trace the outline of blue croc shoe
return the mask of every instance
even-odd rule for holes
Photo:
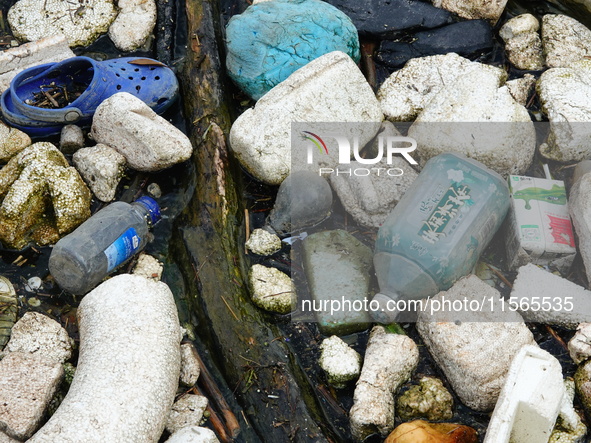
[[[95,111],[102,101],[119,92],[127,92],[142,100],[157,113],[162,113],[172,104],[178,93],[178,81],[170,68],[155,60],[144,58],[130,57],[114,59],[98,62],[90,58],[81,56],[71,58],[58,63],[40,65],[24,70],[13,79],[9,88],[1,96],[2,113],[7,123],[35,136],[51,135],[59,132],[64,125],[75,123],[82,126],[90,124]]]
[[[19,113],[19,112],[15,107],[11,99],[10,89],[7,89],[2,95],[0,99],[2,113],[6,122],[11,126],[21,130],[27,133],[31,136],[36,137],[46,136],[60,133],[62,128],[65,125],[52,125],[44,122],[33,120]],[[55,64],[55,63],[39,65],[33,68],[30,68],[32,74],[42,72]]]

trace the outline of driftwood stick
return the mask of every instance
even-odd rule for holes
[[[368,82],[374,91],[376,90],[377,86],[377,79],[375,63],[373,57],[374,51],[376,46],[374,42],[361,42],[361,62]]]
[[[207,394],[206,396],[213,402],[224,417],[225,425],[233,439],[240,433],[240,425],[234,414],[222,394],[211,374],[196,349],[192,346],[192,351],[199,363],[200,367],[200,376],[197,383],[202,387]]]
[[[208,401],[208,405],[206,409],[209,415],[208,419],[216,434],[219,440],[223,443],[228,443],[234,440],[228,436],[228,430],[227,428],[218,415],[216,411],[212,408],[210,403]],[[204,395],[196,385],[189,391],[198,395]]]

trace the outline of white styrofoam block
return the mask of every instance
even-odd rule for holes
[[[349,413],[351,430],[354,437],[359,440],[363,440],[372,433],[378,432],[383,436],[387,435],[395,428],[395,404],[394,397],[400,386],[410,378],[418,363],[419,359],[418,348],[412,339],[405,335],[389,333],[381,326],[376,326],[371,330],[361,373],[354,392],[353,405]]]
[[[191,157],[193,147],[188,137],[181,131],[165,119],[154,112],[148,105],[138,98],[126,92],[114,94],[99,105],[93,118],[92,129],[92,136],[97,143],[108,145],[124,156],[130,168],[141,171],[147,171],[152,172],[168,168]]]
[[[518,307],[525,319],[531,321],[556,325],[567,328],[575,329],[580,322],[591,322],[591,292],[576,284],[559,276],[546,271],[532,264],[520,267],[510,296],[509,305]]]
[[[278,185],[290,174],[292,166],[292,122],[325,122],[342,123],[342,128],[337,132],[345,134],[350,131],[359,137],[359,147],[365,146],[378,132],[383,116],[377,99],[373,91],[354,61],[346,54],[339,51],[334,51],[317,58],[294,72],[285,80],[274,87],[259,100],[254,107],[247,110],[237,118],[231,129],[229,138],[232,150],[245,169],[259,180],[272,185]],[[313,160],[324,167],[333,168],[338,164],[338,149],[328,142],[327,154]],[[317,164],[308,165],[296,155],[293,159],[293,165],[298,166],[298,170],[308,170],[318,171]]]
[[[65,36],[60,34],[53,34],[53,35],[9,49],[0,52],[0,93],[7,89],[11,81],[17,74],[30,67],[46,63],[58,62],[75,56],[74,52],[69,48],[68,42]]]
[[[502,312],[500,293],[472,274],[459,280],[448,291],[443,291],[431,298],[431,302],[441,302],[445,299],[452,303],[459,300],[487,300],[479,312],[457,311],[431,315],[428,308],[420,312],[417,320],[416,327],[427,348],[462,402],[471,408],[480,411],[490,411],[494,408],[514,357],[524,345],[535,345],[534,337],[517,312]],[[487,305],[492,299],[496,304],[493,310]]]
[[[523,347],[513,360],[504,386],[500,394],[487,430],[484,443],[540,443],[547,442],[550,436],[559,412],[562,406],[565,391],[561,366],[557,359],[547,352],[536,346],[528,345]]]
[[[591,53],[591,31],[586,26],[575,19],[566,15],[560,14],[545,14],[542,19],[542,38],[547,66],[551,68],[568,66],[572,62],[583,59]]]
[[[563,162],[579,161],[589,158],[589,149],[588,142],[591,131],[587,123],[591,117],[591,102],[589,98],[591,93],[591,60],[584,58],[580,58],[559,67],[548,69],[540,77],[537,84],[537,90],[543,110],[550,123],[550,133],[546,142],[540,146],[540,154],[547,159]],[[571,54],[575,51],[571,49],[565,51],[563,47],[561,54]],[[547,65],[552,66],[547,56]],[[547,49],[546,43],[543,49]],[[544,18],[544,29],[546,23]]]

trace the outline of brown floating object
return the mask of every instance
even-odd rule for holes
[[[398,426],[387,438],[384,443],[478,443],[477,432],[472,428],[461,424],[445,423],[431,423],[421,420],[415,420],[415,421],[404,423]]]
[[[160,66],[165,67],[166,65],[162,63],[155,60],[144,58],[138,58],[127,62],[129,63],[128,64],[136,65],[155,66]]]

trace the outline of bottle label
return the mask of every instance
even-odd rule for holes
[[[138,251],[141,241],[139,236],[134,228],[129,228],[107,248],[104,252],[107,258],[108,264],[108,272],[110,272]]]
[[[471,198],[470,193],[470,188],[466,185],[456,183],[452,183],[431,214],[423,223],[418,233],[421,238],[431,244],[435,244],[441,237],[445,235],[445,230],[449,223],[458,216],[461,209],[466,203],[469,204]]]

